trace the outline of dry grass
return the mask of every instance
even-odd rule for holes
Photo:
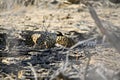
[[[41,66],[42,65],[46,67],[49,66],[48,68],[48,72],[50,72],[50,69],[52,73],[51,73],[45,77],[49,77],[50,80],[62,80],[60,79],[67,80],[119,80],[119,72],[111,70],[104,65],[107,64],[110,65],[115,64],[114,67],[118,66],[119,68],[119,60],[118,62],[114,61],[119,59],[113,59],[116,58],[118,54],[110,48],[109,49],[108,51],[105,47],[106,46],[102,46],[102,48],[98,48],[98,46],[101,47],[101,44],[97,44],[96,40],[98,36],[94,36],[96,37],[88,38],[86,39],[77,43],[70,48],[61,47],[63,48],[58,51],[55,49],[54,48],[49,51],[51,52],[46,52],[50,50],[35,50],[31,48],[21,47],[19,48],[16,46],[17,42],[12,40],[15,43],[11,43],[14,45],[9,44],[10,41],[7,41],[8,45],[7,43],[6,49],[8,53],[11,53],[6,57],[12,56],[12,53],[23,55],[23,52],[27,59],[28,58],[28,61],[27,60],[23,60],[23,61],[30,62],[24,65],[25,68],[27,64],[27,69],[30,69],[34,77],[34,80],[40,80],[36,77],[41,77],[37,72],[37,68],[34,67],[36,67],[35,64],[37,64],[41,65],[39,66],[38,67],[39,69],[44,69]],[[11,10],[15,8],[18,8],[16,9],[23,7],[23,8],[28,7],[32,7],[36,6],[37,7],[47,6],[46,9],[50,14],[50,15],[43,11],[44,12],[40,13],[37,11],[39,14],[45,14],[44,16],[42,15],[38,15],[37,13],[37,17],[35,16],[36,14],[30,19],[28,15],[26,20],[26,17],[24,22],[24,19],[21,23],[25,25],[27,24],[23,23],[28,20],[29,22],[30,20],[32,24],[32,22],[31,19],[34,18],[36,19],[42,16],[41,24],[40,22],[38,23],[33,23],[34,25],[31,25],[35,27],[36,27],[36,24],[37,24],[37,28],[41,27],[41,25],[43,29],[41,30],[46,31],[47,31],[50,26],[51,28],[51,23],[55,23],[53,24],[56,25],[60,23],[60,21],[63,22],[59,25],[63,26],[64,25],[66,27],[66,25],[73,24],[72,26],[74,26],[75,22],[77,22],[81,24],[80,25],[79,27],[81,27],[84,23],[90,26],[94,24],[95,23],[91,23],[92,21],[92,19],[90,19],[91,21],[89,22],[84,21],[84,20],[86,16],[89,17],[87,14],[81,11],[82,12],[77,11],[78,9],[72,8],[68,8],[68,5],[76,6],[68,3],[67,6],[61,6],[63,7],[58,9],[61,10],[57,15],[55,12],[55,10],[52,14],[49,12],[53,10],[48,10],[51,6],[49,5],[50,1],[40,0],[32,0],[34,1],[32,4],[31,0],[28,2],[24,0],[0,0],[0,10],[3,11],[7,9],[7,10]],[[83,51],[83,55],[84,53],[86,57],[82,59],[81,57],[76,60],[77,59],[72,59],[73,57],[76,58],[76,56],[73,56],[71,59],[71,55],[77,55],[73,53],[76,52],[76,48],[78,51],[78,54]],[[14,34],[18,33],[19,31],[16,30],[16,28],[12,29],[7,33],[11,36],[8,36],[13,38]],[[2,80],[9,80],[7,79],[13,80],[18,78],[15,78],[11,75],[7,73],[5,73],[5,78]],[[58,61],[51,62],[51,64],[57,64],[53,66],[50,66],[49,65],[45,60],[54,60],[53,57],[57,57],[58,59]],[[19,72],[20,75],[16,75],[19,79],[19,77],[24,80],[26,78],[23,75],[24,72]],[[9,26],[13,26],[12,27],[17,25],[17,23],[15,21],[17,20],[15,18],[14,21],[9,23],[8,27]],[[68,12],[65,9],[69,9],[70,12],[68,13],[70,18],[69,19],[67,14],[63,15],[60,13],[63,9],[64,14],[65,12]],[[77,48],[79,46],[84,45],[82,44],[86,45],[88,44],[87,49],[86,47],[81,49],[82,48]],[[82,19],[80,20],[76,19],[80,16],[76,16],[76,15],[80,14],[82,13]],[[58,20],[58,23],[54,22],[50,22],[50,21],[55,20],[53,19]],[[20,63],[14,65],[16,65],[23,66],[21,61]],[[106,61],[111,62],[110,64],[106,62],[105,61],[104,59],[108,59]],[[40,64],[39,61],[42,60],[45,62]],[[95,63],[91,64],[91,63],[93,59]],[[89,46],[93,46],[95,47],[90,48],[88,48]],[[81,23],[79,22],[83,19],[83,23]],[[99,2],[100,6],[102,2],[103,1]],[[90,0],[92,4],[93,4],[92,0]],[[16,27],[20,27],[22,25],[20,25]],[[102,62],[106,64],[104,64],[102,66]],[[12,23],[16,23],[16,24],[13,25]],[[60,59],[61,55],[63,58]],[[7,64],[8,68],[10,65]],[[65,21],[69,23],[64,23]],[[99,51],[96,50],[97,47]],[[102,55],[102,57],[100,57],[98,56]],[[22,20],[21,18],[17,18],[17,19],[21,19]],[[106,4],[108,3],[104,3],[104,5]],[[72,9],[73,9],[73,13],[72,13]],[[49,17],[47,16],[45,15],[49,15]],[[56,17],[58,18],[54,17],[54,16],[58,16]],[[111,53],[113,54],[109,54],[109,52]],[[96,57],[95,59],[92,57]],[[36,60],[40,58],[38,61]],[[43,74],[45,71],[43,70]],[[37,9],[38,10],[40,8],[37,8]],[[74,17],[75,15],[75,20],[74,18],[73,20]],[[70,27],[66,28],[67,29],[70,29],[68,28]],[[37,57],[35,56],[40,55]],[[58,17],[59,14],[60,17]],[[56,28],[56,26],[53,27]],[[99,60],[98,60],[99,58],[101,59]],[[92,5],[95,6],[97,5]],[[98,9],[100,8],[99,6]],[[32,8],[27,8],[30,9]],[[30,12],[29,15],[31,14]],[[89,18],[87,18],[88,19],[89,21]],[[64,29],[65,31],[65,28],[63,28]],[[47,54],[47,59],[46,57]],[[29,59],[28,56],[30,57]],[[47,28],[46,26],[47,24]],[[107,58],[106,57],[107,54]],[[111,61],[110,59],[111,57]]]

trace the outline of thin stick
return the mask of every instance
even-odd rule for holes
[[[78,46],[86,42],[93,40],[97,38],[97,36],[86,40],[80,41],[71,47],[70,49],[73,49]]]
[[[34,75],[35,80],[38,80],[37,77],[36,71],[30,62],[29,64],[28,62],[29,67],[33,73]]]
[[[86,64],[84,73],[83,78],[83,80],[87,80],[86,76],[87,74],[87,70],[88,70],[91,59],[91,53],[88,51],[86,51],[85,50],[85,54],[87,52],[88,54],[88,59]]]

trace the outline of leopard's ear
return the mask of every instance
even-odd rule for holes
[[[62,32],[58,31],[56,31],[57,36],[63,36]]]

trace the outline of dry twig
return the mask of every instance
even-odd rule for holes
[[[36,71],[30,62],[29,64],[28,62],[29,67],[33,73],[34,75],[35,80],[38,80],[37,77]]]

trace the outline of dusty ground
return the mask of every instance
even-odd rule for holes
[[[9,54],[6,56],[1,56],[1,63],[0,61],[1,67],[1,71],[0,69],[1,76],[3,80],[5,79],[4,76],[8,80],[7,78],[12,78],[9,80],[13,80],[17,77],[16,76],[21,80],[32,80],[28,78],[33,78],[34,71],[37,72],[38,80],[43,80],[42,77],[49,80],[51,77],[51,79],[57,76],[59,72],[63,72],[67,77],[70,76],[71,80],[80,80],[84,79],[84,78],[87,62],[89,62],[88,70],[86,75],[86,80],[120,80],[120,54],[110,45],[108,41],[106,41],[104,45],[100,43],[93,47],[85,48],[85,52],[83,47],[81,50],[80,46],[73,51],[77,51],[78,55],[71,52],[67,53],[65,51],[67,50],[52,48],[54,49],[49,50],[37,51],[29,51],[27,52],[24,50],[29,48],[19,46],[21,47],[14,47],[8,51],[1,50],[1,54]],[[86,5],[84,4],[70,4],[66,2],[58,1],[58,3],[54,4],[52,4],[49,0],[47,3],[43,1],[39,4],[41,5],[24,7],[17,6],[14,8],[7,11],[2,11],[1,9],[0,16],[0,23],[1,33],[4,31],[12,36],[17,36],[17,33],[18,35],[20,31],[28,30],[37,31],[43,31],[47,30],[50,32],[60,31],[64,34],[69,32],[71,31],[75,31],[79,33],[86,34],[83,36],[87,38],[87,39],[92,37],[96,35],[96,34],[100,34],[98,29],[90,15],[89,11]],[[120,28],[120,7],[116,8],[114,4],[110,5],[104,4],[102,2],[98,1],[93,3],[94,7],[98,14],[101,20],[109,21],[112,24]],[[68,59],[69,57],[69,61],[66,61],[66,54],[69,54]],[[9,55],[16,54],[17,52],[18,56],[11,56]],[[93,55],[90,58],[89,54]],[[2,30],[3,27],[6,30]],[[26,77],[22,76],[24,75],[28,76]],[[68,78],[66,78],[62,80],[66,80]],[[59,79],[54,79],[57,80],[61,80]],[[13,44],[15,43],[14,41]],[[83,56],[80,55],[82,54]],[[27,63],[29,62],[30,64]],[[31,66],[32,63],[32,68]]]

